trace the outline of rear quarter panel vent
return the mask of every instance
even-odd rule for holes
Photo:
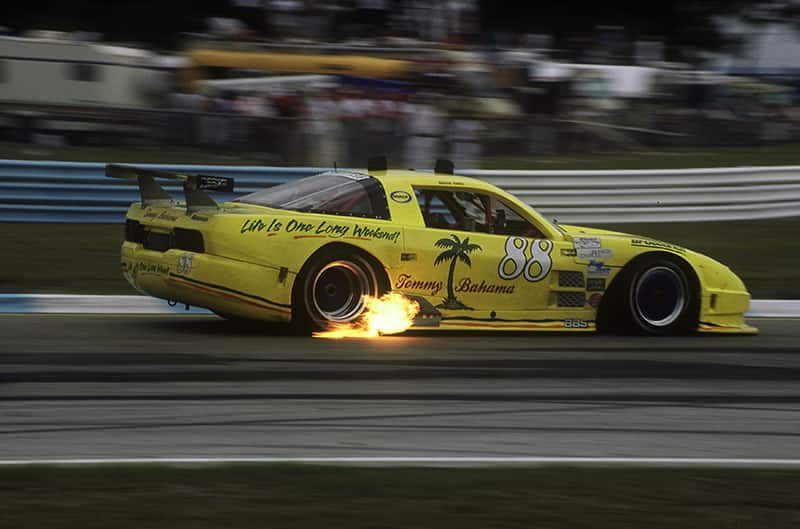
[[[172,248],[199,253],[204,253],[204,240],[201,231],[181,228],[174,228],[172,238]]]
[[[170,234],[166,233],[151,231],[146,231],[143,245],[145,249],[163,252],[167,251],[170,247],[170,241],[171,237]]]
[[[131,219],[127,219],[125,226],[125,240],[130,242],[139,243],[143,243],[145,238],[145,233],[144,228],[140,222]]]

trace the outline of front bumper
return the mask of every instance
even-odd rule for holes
[[[710,288],[704,292],[698,326],[698,332],[711,333],[754,334],[759,332],[757,328],[747,324],[744,316],[749,308],[750,294],[746,291],[737,290],[733,291],[724,289]]]

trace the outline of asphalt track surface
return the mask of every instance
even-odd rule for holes
[[[203,457],[603,457],[797,458],[800,445],[800,320],[754,320],[763,332],[758,336],[700,336],[661,338],[581,335],[433,333],[387,337],[374,340],[325,340],[291,336],[260,327],[243,327],[208,316],[0,315],[0,459]]]

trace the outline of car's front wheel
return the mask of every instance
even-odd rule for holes
[[[683,334],[689,332],[696,324],[696,308],[697,296],[683,268],[673,260],[665,258],[650,258],[639,262],[633,271],[628,288],[628,306],[632,320],[638,330],[650,334],[664,335],[669,334]]]
[[[355,248],[341,247],[333,247],[321,251],[308,262],[298,277],[293,294],[293,326],[299,330],[308,331],[324,329],[329,323],[346,323],[356,320],[364,311],[364,296],[378,296],[389,289],[383,274],[377,270],[373,260]]]

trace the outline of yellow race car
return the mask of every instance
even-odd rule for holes
[[[434,173],[386,169],[385,160],[371,160],[366,171],[334,170],[271,187],[219,204],[210,197],[208,190],[233,190],[232,178],[179,174],[127,166],[107,165],[107,176],[137,179],[142,200],[129,208],[121,254],[122,273],[138,291],[175,302],[207,308],[224,317],[289,322],[300,329],[313,330],[358,319],[365,309],[365,297],[396,291],[420,304],[413,326],[428,329],[586,331],[630,332],[662,335],[701,332],[757,333],[744,320],[750,297],[743,283],[729,268],[708,257],[676,245],[639,236],[553,223],[513,196],[481,180],[454,175],[452,163],[440,159]],[[183,181],[185,201],[178,202],[156,182],[157,177]]]

